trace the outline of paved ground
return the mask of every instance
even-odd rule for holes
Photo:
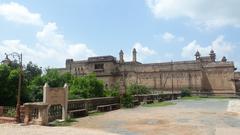
[[[50,135],[54,134],[65,135],[93,135],[97,134],[108,135],[114,134],[129,135],[153,135],[157,134],[162,135],[227,135],[225,134],[234,135],[240,135],[240,116],[239,114],[227,112],[230,99],[205,99],[203,100],[192,101],[190,100],[186,100],[172,101],[177,103],[176,105],[164,107],[142,107],[142,106],[132,109],[122,109],[115,111],[106,113],[101,115],[81,118],[71,127],[48,127],[32,126],[2,125],[0,123],[0,134],[7,135],[16,135],[20,134],[25,135],[25,134],[32,135]]]

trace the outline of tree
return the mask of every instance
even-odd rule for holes
[[[17,104],[16,103],[16,92],[18,84],[19,70],[15,69],[13,69],[9,66],[4,64],[1,64],[0,67],[0,105],[5,105],[9,106]]]
[[[31,82],[29,81],[32,80],[36,77],[41,75],[42,73],[42,69],[40,68],[35,64],[34,64],[30,61],[27,65],[24,71],[24,78],[28,80],[27,82]]]
[[[70,85],[70,96],[75,96],[85,98],[100,97],[104,96],[104,86],[103,81],[97,79],[95,74],[91,74],[86,76],[81,77],[77,77],[73,78],[73,79]]]

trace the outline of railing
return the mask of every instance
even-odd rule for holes
[[[0,106],[0,116],[9,117],[15,117],[16,111],[16,107],[12,106]]]
[[[85,99],[69,100],[68,103],[68,111],[72,110],[83,109],[87,109],[87,111],[92,111],[97,109],[97,106],[110,104],[119,103],[120,103],[120,99],[115,97],[103,97],[99,98],[93,98]]]
[[[49,109],[48,110],[48,121],[51,122],[57,119],[61,119],[62,117],[62,106],[60,105],[51,105]]]

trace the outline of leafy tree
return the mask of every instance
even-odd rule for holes
[[[9,81],[8,79],[11,71],[11,67],[3,64],[1,64],[0,67],[0,105],[11,105],[15,103],[16,103],[16,98],[14,96],[16,93],[16,89],[12,90],[13,89],[9,89]],[[11,80],[13,77],[13,72],[11,75]]]
[[[72,81],[72,82],[70,86],[70,95],[74,95],[80,97],[87,98],[96,97],[100,97],[104,96],[104,86],[103,81],[97,79],[95,74],[91,74],[86,76],[80,77],[75,77]]]
[[[29,82],[35,78],[36,77],[41,75],[42,73],[42,69],[40,68],[35,64],[34,64],[30,61],[27,65],[24,71],[24,78],[28,80],[26,81]]]

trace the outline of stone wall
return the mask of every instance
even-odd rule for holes
[[[193,90],[195,92],[202,92],[225,93],[235,93],[239,85],[236,86],[234,81],[234,76],[236,76],[234,73],[235,68],[233,62],[225,61],[212,61],[209,56],[201,57],[201,60],[182,61],[176,62],[154,63],[143,64],[138,62],[129,62],[119,63],[114,57],[110,56],[103,56],[99,57],[95,57],[84,61],[79,61],[67,60],[65,69],[73,74],[81,76],[90,73],[95,72],[98,78],[104,81],[107,87],[111,86],[118,82],[123,78],[123,74],[125,74],[126,83],[127,85],[134,84],[139,84],[144,85],[154,90],[159,91],[166,91],[170,92],[170,90],[178,91],[184,88],[188,88]],[[95,69],[96,64],[103,64],[103,69],[101,70]]]

